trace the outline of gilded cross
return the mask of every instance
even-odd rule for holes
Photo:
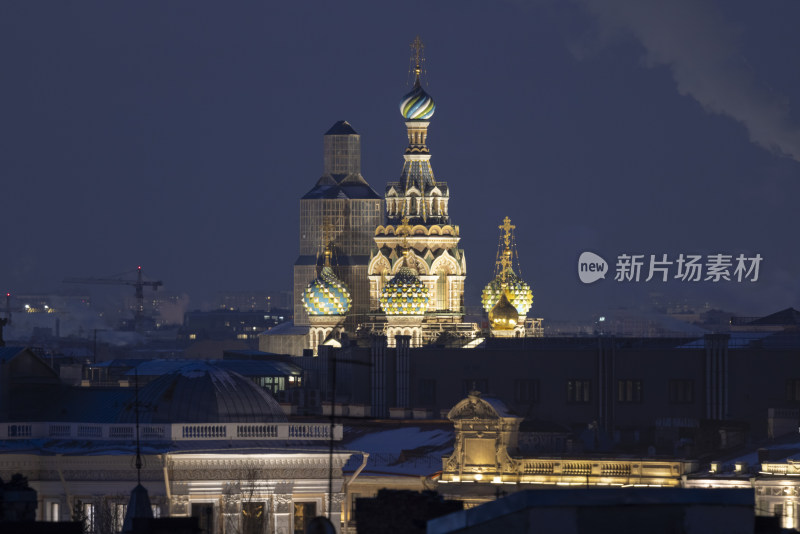
[[[410,220],[408,216],[404,216],[402,220],[402,225],[399,226],[397,230],[403,235],[403,239],[401,245],[404,249],[408,249],[408,237],[411,233],[411,227],[409,224]]]
[[[516,227],[510,223],[510,219],[507,215],[503,221],[503,225],[500,225],[498,228],[504,231],[503,239],[506,247],[510,247],[511,233]]]
[[[424,62],[424,46],[418,34],[415,39],[410,46],[412,51],[411,61],[415,62],[415,72],[418,78],[419,77],[421,70],[422,63]]]
[[[511,267],[512,259],[511,248],[510,250],[512,232],[516,227],[510,223],[510,218],[506,216],[503,221],[503,225],[497,227],[503,231],[504,250],[501,253],[498,263],[501,268],[501,276],[504,285],[506,281],[507,275]]]

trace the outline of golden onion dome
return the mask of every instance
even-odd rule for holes
[[[509,300],[505,292],[503,292],[498,301],[489,312],[489,319],[492,329],[497,330],[504,330],[509,331],[515,329],[519,321],[519,315],[516,309]]]
[[[525,282],[519,278],[509,269],[506,275],[505,285],[501,274],[487,284],[483,289],[481,299],[483,307],[486,312],[490,312],[499,301],[502,295],[506,294],[510,302],[516,309],[520,316],[526,316],[532,305],[533,295],[530,286]]]

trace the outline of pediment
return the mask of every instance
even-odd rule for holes
[[[480,397],[480,393],[476,392],[471,392],[468,396],[453,407],[450,411],[447,416],[451,421],[461,420],[484,419],[500,419],[501,416],[492,405]]]

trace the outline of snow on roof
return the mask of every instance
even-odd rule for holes
[[[342,448],[369,453],[369,460],[361,475],[399,475],[426,476],[442,470],[442,456],[450,454],[453,450],[454,432],[452,423],[438,422],[413,424],[405,422],[388,425],[375,423],[356,426],[345,426]],[[360,455],[354,455],[344,467],[345,472],[352,472],[360,466],[362,459]]]
[[[369,452],[392,452],[399,453],[404,450],[408,450],[427,446],[452,447],[453,435],[452,424],[449,424],[450,430],[438,429],[424,429],[417,426],[406,426],[385,430],[379,430],[360,435],[347,444],[347,448]],[[351,430],[348,426],[345,430],[345,435]]]
[[[504,418],[511,417],[518,417],[516,413],[509,409],[503,401],[497,398],[493,397],[483,397],[482,395],[481,399],[486,402],[496,411],[499,416]]]

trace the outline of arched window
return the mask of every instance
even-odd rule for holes
[[[449,308],[448,303],[448,287],[447,272],[440,272],[437,280],[436,293],[436,310],[446,310]]]

